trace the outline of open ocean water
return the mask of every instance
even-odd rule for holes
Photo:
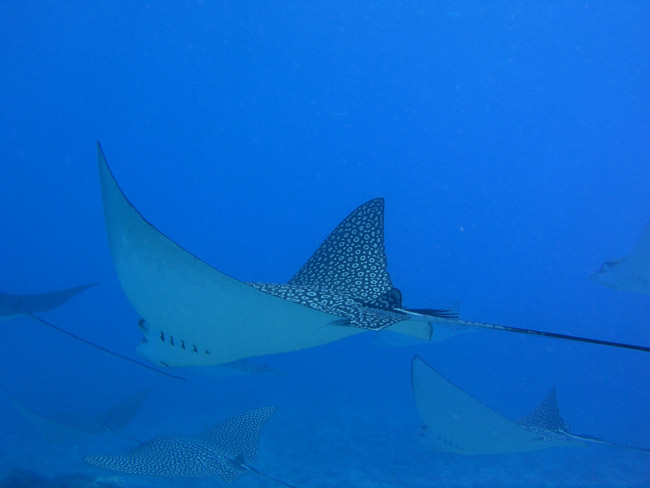
[[[287,282],[344,216],[363,202],[382,195],[386,199],[385,244],[392,281],[403,292],[405,306],[442,308],[458,304],[463,319],[650,345],[650,296],[608,288],[588,278],[605,261],[625,256],[650,217],[650,4],[642,1],[494,2],[453,1],[373,2],[71,1],[4,1],[0,5],[0,204],[2,209],[0,291],[15,294],[39,293],[94,282],[99,284],[42,316],[69,331],[135,359],[140,336],[137,315],[120,287],[108,247],[97,168],[95,141],[99,139],[119,183],[142,214],[168,236],[221,271],[245,281]],[[143,440],[163,435],[197,433],[245,410],[270,405],[279,407],[263,431],[255,468],[302,488],[555,487],[650,487],[650,453],[597,445],[553,448],[525,453],[467,457],[431,451],[422,443],[421,422],[411,393],[410,363],[416,353],[461,387],[511,419],[527,414],[556,384],[560,411],[572,430],[620,443],[650,447],[650,354],[478,329],[438,342],[405,345],[387,344],[371,332],[316,348],[256,359],[276,375],[221,375],[212,370],[171,371],[188,377],[188,384],[169,379],[84,346],[24,316],[1,322],[0,388],[43,417],[61,410],[79,416],[105,410],[145,387],[153,390],[124,434]],[[25,417],[7,395],[0,395],[0,487],[225,487],[221,480],[156,479],[104,471],[83,462],[86,455],[127,452],[138,444],[113,433],[63,437]],[[232,483],[233,487],[280,486],[248,473]]]

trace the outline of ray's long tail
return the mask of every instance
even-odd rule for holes
[[[136,360],[128,357],[99,345],[81,337],[53,324],[25,309],[21,308],[21,312],[44,325],[51,328],[76,340],[118,358],[168,377],[186,382],[187,382],[187,379],[179,376],[173,375]]]

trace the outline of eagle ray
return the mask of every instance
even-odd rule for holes
[[[357,209],[335,229],[333,239],[325,241],[314,256],[288,284],[244,283],[216,270],[175,243],[143,218],[121,191],[110,170],[102,150],[98,144],[100,176],[109,243],[120,282],[129,300],[141,317],[140,326],[145,336],[138,348],[139,353],[157,364],[168,366],[210,365],[232,362],[242,358],[297,350],[324,344],[375,328],[387,328],[426,339],[431,337],[431,326],[428,321],[401,313],[388,313],[367,306],[381,299],[385,290],[392,290],[387,273],[383,243],[383,199],[375,199]],[[332,250],[335,265],[327,264],[323,249]],[[352,276],[349,260],[359,269]],[[364,254],[355,262],[356,250]],[[318,276],[328,276],[329,280],[318,281]],[[332,249],[333,242],[343,249]]]
[[[650,353],[650,348],[646,347],[556,333],[461,320],[448,309],[407,309],[402,304],[402,295],[392,284],[388,273],[384,245],[384,199],[376,198],[360,206],[338,225],[307,262],[288,283],[246,283],[226,275],[196,257],[163,234],[143,217],[122,192],[109,167],[101,147],[98,142],[98,160],[107,233],[115,267],[124,292],[142,319],[139,323],[144,335],[137,352],[157,364],[170,367],[218,365],[249,357],[299,350],[324,344],[369,330],[392,330],[425,340],[431,339],[434,325],[450,325],[454,327],[477,327],[640,350]]]
[[[412,385],[415,402],[421,418],[425,425],[424,435],[426,444],[438,451],[467,455],[483,455],[522,452],[558,446],[578,446],[587,443],[597,443],[617,447],[646,451],[650,449],[614,443],[590,436],[571,433],[561,416],[557,404],[555,387],[532,412],[517,421],[508,419],[452,383],[417,355],[412,361]]]
[[[119,403],[96,415],[88,415],[66,411],[49,414],[38,413],[25,405],[12,395],[6,392],[7,395],[18,410],[28,421],[45,432],[61,431],[61,429],[72,430],[88,434],[97,434],[105,432],[112,432],[129,439],[139,441],[119,432],[129,424],[138,412],[150,393],[150,387],[135,393]]]
[[[633,248],[626,257],[614,260],[608,261],[602,264],[598,272],[591,275],[592,279],[608,286],[619,289],[644,294],[650,294],[650,220],[645,226],[641,234],[638,238]]]
[[[130,474],[170,478],[204,478],[217,477],[227,482],[231,482],[246,472],[250,471],[291,488],[295,487],[262,472],[250,465],[257,456],[259,437],[264,426],[276,407],[262,407],[238,415],[198,435],[172,435],[155,438],[145,442],[124,455],[94,455],[85,457],[85,461],[100,468]]]

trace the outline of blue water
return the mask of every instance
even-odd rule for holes
[[[31,294],[96,281],[100,284],[45,316],[71,331],[134,358],[140,336],[136,314],[119,286],[107,243],[96,164],[95,141],[100,140],[121,187],[146,218],[187,249],[224,272],[243,280],[282,282],[290,278],[341,219],[360,203],[377,196],[386,197],[386,244],[390,275],[411,307],[443,307],[460,301],[462,318],[649,345],[650,298],[604,287],[587,278],[602,262],[626,255],[650,215],[650,30],[650,5],[645,2],[276,2],[27,2],[6,0],[0,4],[0,199],[3,216],[0,267],[0,291]],[[101,411],[144,386],[153,385],[152,395],[127,432],[138,438],[197,432],[243,410],[269,404],[280,407],[264,431],[256,467],[302,487],[565,486],[650,486],[650,455],[607,447],[559,448],[524,454],[466,458],[427,450],[420,439],[420,421],[410,392],[409,361],[417,353],[474,396],[513,419],[530,411],[555,383],[562,414],[572,430],[622,443],[650,446],[650,356],[642,353],[486,331],[463,334],[443,342],[396,348],[380,346],[367,334],[318,348],[262,359],[288,375],[213,377],[191,374],[188,385],[169,380],[92,350],[23,317],[2,322],[0,385],[37,411]],[[216,481],[154,480],[100,471],[83,463],[85,454],[127,452],[134,443],[110,434],[63,442],[44,437],[4,396],[0,401],[0,478],[19,468],[49,476],[82,472],[131,486],[208,487]],[[273,486],[247,474],[232,486]]]

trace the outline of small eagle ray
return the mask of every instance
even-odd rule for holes
[[[452,383],[417,355],[412,361],[412,385],[415,402],[421,418],[425,425],[424,435],[425,443],[435,450],[466,455],[480,455],[521,452],[560,446],[575,446],[587,443],[597,443],[617,447],[646,451],[650,449],[614,443],[590,436],[571,433],[561,416],[557,404],[555,386],[543,401],[531,412],[517,421],[513,421],[503,416]]]
[[[250,465],[257,456],[259,437],[264,426],[276,407],[262,407],[236,416],[200,434],[192,436],[182,435],[160,437],[147,441],[124,455],[94,455],[86,457],[85,461],[100,468],[129,474],[171,478],[202,478],[217,477],[229,483],[249,471],[292,488],[296,487],[261,472]]]
[[[325,344],[366,331],[390,330],[425,340],[431,339],[434,326],[477,327],[634,349],[650,352],[650,348],[555,333],[462,320],[447,309],[410,309],[403,306],[401,292],[393,286],[388,272],[384,244],[384,199],[376,198],[358,207],[336,227],[299,271],[286,283],[245,283],[222,273],[190,253],[163,234],[143,217],[125,196],[112,174],[99,143],[98,160],[107,232],[114,263],[121,285],[128,299],[142,318],[139,323],[144,336],[138,348],[139,353],[154,363],[168,367],[217,365],[255,356],[299,350]]]
[[[124,437],[132,438],[119,432],[130,423],[149,396],[150,389],[146,388],[130,396],[121,402],[96,415],[86,415],[78,413],[64,412],[58,412],[51,414],[44,414],[35,412],[16,399],[13,395],[7,394],[21,414],[30,422],[47,433],[51,430],[52,425],[89,434],[96,434],[106,432],[112,432]]]
[[[638,238],[633,248],[626,257],[614,260],[608,261],[602,264],[598,272],[591,275],[592,279],[608,286],[619,289],[644,294],[650,294],[650,221],[649,221]]]
[[[97,284],[91,283],[83,285],[56,291],[38,294],[19,295],[4,293],[0,292],[0,318],[7,318],[19,315],[26,314],[26,311],[33,313],[45,312],[60,306],[76,295]]]

